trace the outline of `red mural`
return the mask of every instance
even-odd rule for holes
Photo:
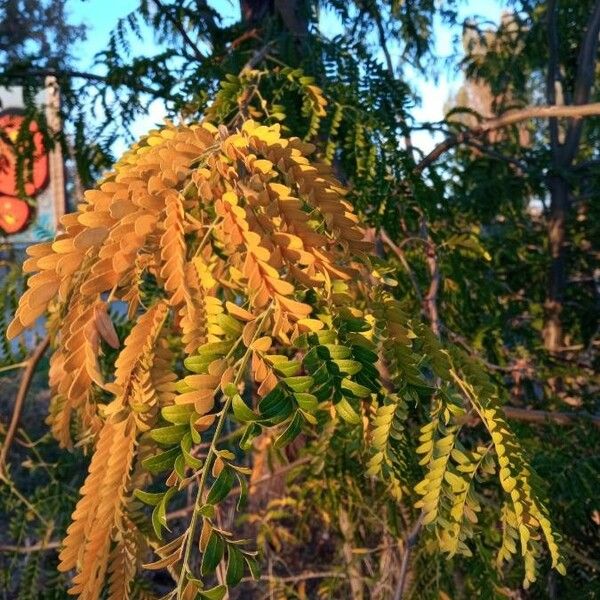
[[[23,115],[19,111],[10,109],[0,114],[0,129],[3,133],[3,138],[7,137],[11,143],[4,139],[0,138],[0,228],[7,234],[16,233],[24,229],[30,217],[31,210],[28,203],[18,198],[17,173],[17,157],[14,146],[25,120]],[[29,124],[29,130],[33,144],[33,157],[27,158],[24,165],[25,193],[29,196],[34,196],[48,184],[48,155],[44,146],[43,137],[36,122],[32,120]]]

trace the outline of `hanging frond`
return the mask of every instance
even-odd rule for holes
[[[492,472],[492,451],[499,466],[499,481],[510,500],[526,563],[527,581],[532,581],[543,535],[557,570],[563,563],[533,476],[503,418],[492,388],[460,353],[449,351],[385,291],[385,280],[369,265],[370,244],[330,167],[307,158],[316,148],[298,138],[283,138],[278,125],[264,126],[248,119],[235,130],[204,122],[155,130],[133,147],[76,210],[62,220],[66,231],[55,242],[31,248],[27,269],[34,272],[8,332],[14,337],[35,321],[58,296],[52,326],[56,349],[52,361],[52,429],[65,446],[72,426],[94,447],[90,468],[60,556],[62,571],[76,570],[71,592],[89,600],[99,598],[106,581],[111,597],[127,597],[138,563],[175,573],[178,597],[219,597],[258,567],[253,552],[218,525],[216,507],[229,497],[236,484],[244,494],[247,468],[237,463],[236,455],[220,445],[225,424],[233,419],[241,429],[241,449],[248,450],[257,436],[267,429],[274,451],[287,446],[304,431],[310,436],[328,422],[331,440],[336,430],[347,428],[367,459],[364,473],[384,484],[391,504],[417,492],[425,526],[435,530],[442,551],[468,553],[479,506],[475,483]],[[186,490],[195,498],[191,519],[182,534],[163,543],[169,505]],[[466,450],[459,439],[465,418],[475,412],[491,439],[490,445]],[[113,303],[127,302],[132,328],[122,345],[106,308]],[[427,473],[413,491],[417,463],[408,431],[414,421],[422,423],[418,454]],[[98,357],[110,348],[118,354],[109,374],[100,373]],[[151,529],[136,526],[143,517],[138,501],[152,507]],[[225,583],[207,590],[204,585],[218,567],[225,573]],[[309,90],[314,111],[323,105],[311,82],[299,82]],[[158,560],[145,561],[147,544],[155,547]],[[160,491],[140,490],[152,480]],[[199,570],[193,566],[199,548]]]

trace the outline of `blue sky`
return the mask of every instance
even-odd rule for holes
[[[69,4],[71,19],[74,23],[83,22],[88,26],[88,37],[78,50],[79,67],[84,70],[93,69],[93,58],[96,53],[104,48],[111,32],[118,20],[136,9],[138,5],[138,0],[72,0]],[[417,121],[438,121],[442,119],[444,106],[449,97],[457,90],[461,82],[460,74],[452,69],[441,70],[436,79],[415,73],[411,83],[421,100],[421,105],[414,109],[413,114]],[[492,22],[498,22],[501,14],[501,0],[465,0],[460,9],[460,17],[463,19],[476,14]],[[451,29],[438,22],[435,28],[436,45],[439,56],[449,56],[455,51],[454,40],[460,34],[460,28]],[[140,119],[133,127],[135,135],[141,135],[164,118],[164,108],[158,102],[153,105],[147,118]],[[237,0],[213,0],[208,2],[228,19],[237,19],[239,12]],[[428,132],[417,132],[413,137],[416,145],[426,152],[436,141]],[[133,42],[133,51],[151,55],[155,51],[150,37],[142,42],[137,41]],[[391,53],[393,59],[395,51],[392,44]],[[120,152],[123,148],[115,147],[116,152]]]

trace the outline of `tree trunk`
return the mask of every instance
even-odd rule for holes
[[[550,266],[547,298],[545,306],[546,312],[546,321],[544,331],[544,341],[546,349],[553,353],[557,352],[563,344],[562,315],[567,279],[566,225],[569,207],[569,189],[568,182],[560,175],[553,175],[549,178],[548,187],[551,197],[550,216],[548,224],[549,251],[551,259]]]
[[[245,24],[249,27],[255,27],[260,29],[264,24],[264,20],[270,17],[275,17],[281,20],[282,29],[288,33],[294,40],[297,44],[304,44],[308,33],[308,28],[310,12],[310,3],[306,0],[240,0],[240,5],[242,17]]]
[[[260,26],[264,19],[274,14],[274,0],[240,0],[241,15],[244,22],[248,27]]]

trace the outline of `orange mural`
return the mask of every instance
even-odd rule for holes
[[[10,142],[5,139],[0,138],[0,228],[7,234],[16,233],[24,229],[30,217],[31,210],[28,203],[18,198],[17,171],[17,158],[14,145],[25,120],[23,115],[18,111],[10,109],[0,114],[0,129]],[[44,146],[43,137],[36,122],[32,120],[29,124],[29,131],[32,136],[33,144],[33,157],[27,159],[24,166],[25,192],[28,196],[34,196],[48,184],[48,155]]]

